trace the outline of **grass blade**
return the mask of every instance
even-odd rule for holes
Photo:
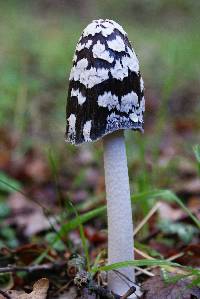
[[[34,263],[38,264],[42,262],[42,261],[46,256],[51,248],[57,241],[61,239],[62,241],[62,237],[72,230],[77,229],[81,225],[86,222],[106,212],[106,206],[102,206],[102,207],[97,208],[82,215],[77,216],[76,218],[71,220],[64,224],[62,226],[58,232],[57,231],[57,235],[54,239],[51,244],[34,262]]]
[[[2,191],[8,193],[13,192],[21,188],[22,186],[20,182],[10,177],[4,173],[5,172],[0,171],[0,191]]]
[[[200,222],[186,206],[176,194],[169,190],[154,190],[152,191],[139,193],[134,194],[131,199],[132,199],[133,203],[134,201],[154,199],[154,200],[161,199],[162,199],[169,202],[174,202],[178,204],[188,215],[196,225],[199,229],[200,227]]]
[[[82,215],[77,216],[76,218],[71,220],[64,224],[62,226],[59,232],[60,232],[61,236],[63,234],[65,234],[72,230],[77,228],[80,224],[80,223],[82,224],[106,212],[106,206],[102,206],[102,207],[97,208]]]
[[[142,260],[134,260],[121,262],[115,263],[112,264],[99,267],[93,267],[91,270],[91,272],[95,273],[98,271],[105,271],[116,270],[124,267],[133,266],[141,267],[144,266],[150,267],[148,266],[168,266],[179,267],[183,267],[179,264],[164,260],[159,260],[153,259],[155,260],[140,259]]]
[[[82,243],[83,249],[86,259],[87,267],[87,271],[90,271],[90,263],[89,250],[87,245],[87,241],[85,235],[83,225],[80,221],[80,217],[77,210],[73,204],[71,203],[72,208],[76,216],[76,218],[79,222],[78,223],[79,230]]]
[[[200,145],[195,145],[193,148],[194,153],[197,161],[198,167],[198,171],[200,176]]]

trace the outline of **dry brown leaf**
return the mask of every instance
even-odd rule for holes
[[[177,221],[176,220],[181,218],[184,214],[184,213],[181,209],[177,208],[175,208],[171,207],[168,203],[164,202],[160,202],[158,211],[159,213],[160,219],[169,219],[173,221]]]
[[[175,191],[179,193],[183,193],[195,195],[196,194],[198,195],[200,192],[200,179],[198,178],[194,178],[192,179],[183,181],[178,184],[176,182]]]
[[[86,227],[85,225],[84,232],[86,237],[91,243],[95,244],[99,244],[103,243],[107,241],[107,233],[106,235],[105,231],[98,230],[91,226],[87,225]]]
[[[184,278],[175,283],[166,283],[161,276],[162,275],[157,275],[151,278],[150,278],[143,283],[142,288],[143,293],[144,291],[143,299],[191,299],[193,295],[195,298],[200,299],[200,288],[196,287],[188,287],[191,282],[190,280]],[[171,275],[172,277],[176,275]]]
[[[49,280],[45,278],[43,278],[39,280],[34,284],[33,288],[33,292],[31,293],[35,293],[35,297],[33,298],[41,299],[46,298],[48,289],[49,287]],[[37,294],[37,298],[36,296]]]
[[[12,155],[12,151],[13,151],[17,143],[18,139],[16,132],[14,133],[2,128],[0,128],[0,168],[1,170],[5,170],[9,169]]]
[[[200,244],[192,244],[188,246],[183,250],[183,255],[177,259],[176,258],[176,262],[184,265],[196,267],[200,267]]]
[[[192,178],[196,177],[197,172],[196,171],[196,164],[192,161],[185,157],[181,157],[177,162],[177,170],[181,178],[187,178],[185,179]]]
[[[27,243],[29,244],[26,244],[16,248],[16,249],[11,251],[11,253],[15,255],[15,257],[17,257],[18,262],[22,264],[23,265],[28,265],[32,263],[42,252],[48,248],[43,244]],[[8,253],[6,254],[9,254],[9,250]],[[46,259],[45,261],[47,261]]]
[[[26,236],[31,236],[49,228],[50,225],[48,220],[45,216],[42,209],[39,205],[25,197],[25,196],[17,192],[15,192],[9,196],[8,201],[10,207],[12,212],[12,215],[11,222],[17,225],[19,229],[21,229]]]
[[[45,278],[42,278],[36,282],[33,286],[33,290],[32,292],[28,294],[23,291],[21,291],[11,290],[6,292],[10,297],[12,299],[46,299],[49,286],[49,280]]]
[[[23,291],[10,290],[5,293],[8,294],[11,299],[31,299],[29,298],[33,299],[32,298],[27,296],[31,294],[27,294]]]
[[[39,150],[35,148],[30,148],[25,154],[21,160],[18,166],[17,172],[21,177],[22,178],[27,179],[40,184],[45,182],[49,180],[51,173],[47,162],[45,157]]]

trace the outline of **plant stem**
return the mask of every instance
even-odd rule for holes
[[[107,202],[108,224],[108,264],[120,262],[128,260],[133,260],[134,256],[133,249],[133,228],[129,181],[125,144],[123,131],[118,131],[104,137],[104,158],[105,178]],[[108,272],[108,286],[111,291],[122,296],[129,288],[128,282],[124,282],[114,271]],[[126,267],[119,270],[122,273],[132,281],[135,281],[134,268]]]

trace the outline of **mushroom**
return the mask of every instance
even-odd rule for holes
[[[139,63],[136,55],[128,39],[127,34],[119,24],[111,20],[95,20],[85,28],[77,44],[73,60],[73,66],[70,74],[67,107],[67,114],[66,141],[76,145],[97,140],[103,137],[105,178],[107,204],[108,224],[108,263],[110,264],[134,259],[133,230],[132,213],[130,197],[130,191],[124,135],[124,130],[129,129],[143,131],[143,114],[145,109],[144,90],[144,86],[142,78],[139,71]],[[127,291],[128,287],[125,277],[134,282],[135,280],[133,267],[126,267],[119,270],[124,276],[119,278],[119,273],[111,270],[108,274],[108,287],[115,293],[122,295]]]

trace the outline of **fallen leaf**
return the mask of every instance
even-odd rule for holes
[[[189,131],[194,131],[192,132],[199,130],[199,125],[198,121],[193,118],[194,117],[190,118],[188,116],[187,120],[186,118],[177,119],[174,125],[176,132],[179,133],[184,134]]]
[[[17,257],[18,262],[22,265],[28,265],[32,263],[38,256],[44,252],[46,248],[45,244],[40,244],[28,243],[30,244],[26,244],[19,247],[14,250],[11,251],[11,255],[12,254]]]
[[[46,299],[49,286],[49,280],[45,278],[42,278],[36,282],[33,287],[33,291],[30,293],[28,293],[28,294],[23,291],[21,291],[11,290],[6,292],[10,297],[12,299]]]
[[[11,194],[8,199],[9,207],[11,208],[12,214],[11,220],[12,224],[17,224],[18,228],[22,230],[25,236],[31,236],[40,232],[44,230],[49,229],[50,225],[48,220],[44,214],[42,209],[39,205],[23,196],[23,195],[17,192]]]
[[[16,160],[12,161],[13,165],[12,169],[10,170],[12,175],[18,179],[22,181],[31,181],[37,184],[41,184],[46,182],[50,179],[51,175],[51,174],[46,158],[38,149],[34,148],[30,148],[24,155],[20,160]]]
[[[143,299],[191,299],[191,296],[196,296],[194,297],[200,299],[200,288],[196,287],[190,287],[190,285],[191,281],[185,278],[183,280],[183,278],[179,280],[174,283],[167,283],[160,274],[155,276],[145,281],[142,285],[142,291],[144,292]],[[175,275],[170,274],[170,277],[175,277]]]
[[[172,242],[162,242],[162,240],[157,240],[156,238],[152,238],[149,242],[148,246],[153,250],[154,250],[160,253],[165,258],[175,254],[177,254],[178,246],[177,244],[176,248],[177,246],[175,253],[174,250],[174,240],[172,244],[170,243]],[[166,241],[166,238],[165,239]],[[141,259],[141,256],[140,257]]]
[[[160,218],[161,219],[168,219],[173,221],[177,221],[176,220],[181,218],[184,214],[184,213],[181,209],[177,208],[174,208],[167,203],[165,202],[160,202],[159,206],[158,211]]]
[[[105,231],[98,230],[94,228],[93,227],[88,225],[89,226],[85,226],[84,231],[86,237],[90,242],[94,244],[98,244],[103,243],[107,241],[107,235]]]
[[[179,174],[179,176],[183,179],[187,179],[196,177],[196,164],[192,161],[185,157],[181,157],[177,162],[177,170]]]
[[[194,179],[186,180],[179,183],[181,184],[176,183],[175,189],[176,193],[180,193],[196,195],[200,194],[200,179],[198,178],[192,178]]]
[[[39,280],[34,284],[32,293],[34,293],[35,297],[35,298],[39,299],[46,298],[47,292],[49,287],[49,283],[48,279],[44,278],[43,278]],[[37,298],[36,296],[37,294]]]
[[[7,170],[11,161],[12,155],[12,151],[16,146],[18,139],[16,132],[14,133],[2,128],[0,128],[0,168],[2,170]]]
[[[200,244],[191,244],[185,248],[183,252],[184,252],[183,256],[182,256],[175,261],[184,265],[198,267],[200,267]]]
[[[44,182],[48,180],[50,176],[50,172],[47,165],[42,157],[37,157],[38,156],[34,157],[27,158],[28,163],[26,163],[25,174],[31,179],[35,182],[38,183]]]
[[[194,214],[195,212],[196,217],[200,220],[200,197],[199,195],[197,196],[191,196],[188,201],[188,207]]]

